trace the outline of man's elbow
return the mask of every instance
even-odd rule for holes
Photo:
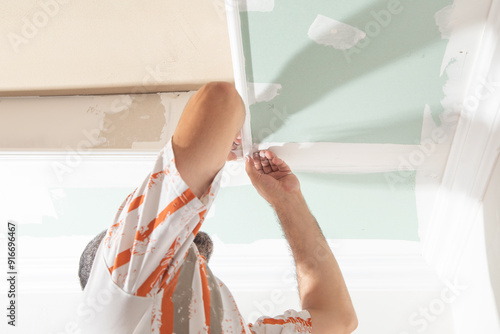
[[[309,309],[309,311],[312,317],[313,331],[314,334],[350,334],[356,330],[358,326],[358,320],[355,311],[349,312],[345,312],[341,314],[329,312],[323,312]]]
[[[354,313],[347,319],[346,320],[345,327],[346,333],[350,333],[349,334],[353,332],[357,329],[359,322],[358,324],[358,319],[356,313]]]
[[[335,321],[335,330],[332,331],[332,333],[345,334],[350,334],[356,330],[358,326],[358,320],[355,312],[351,314],[342,316],[342,318]]]

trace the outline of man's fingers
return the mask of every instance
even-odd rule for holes
[[[245,159],[245,169],[252,183],[257,180],[260,175],[261,172],[258,171],[255,166],[255,161],[250,156],[246,156]]]
[[[252,160],[254,165],[256,169],[256,170],[261,171],[263,169],[259,154],[258,152],[255,152]]]
[[[267,174],[272,172],[273,170],[271,166],[270,160],[268,159],[266,155],[266,151],[260,151],[259,154],[259,156],[264,173],[266,173]]]
[[[283,163],[283,160],[279,159],[275,153],[270,151],[266,151],[266,156],[270,162],[271,167],[273,171],[274,172],[279,171],[279,165]]]
[[[262,150],[261,152],[260,150],[260,155],[262,163],[263,166],[267,166],[267,162],[269,162],[270,169],[263,168],[267,175],[267,173],[276,172],[280,170],[280,165],[284,163],[285,162],[281,159],[277,157],[277,156],[274,152],[267,150]]]
[[[266,158],[268,159],[273,172],[282,171],[286,172],[290,172],[291,171],[288,165],[272,151],[266,150],[265,153]]]
[[[272,159],[277,156],[276,155],[274,152],[268,150],[264,151],[264,153],[265,157],[269,159],[269,160],[273,160]]]
[[[255,152],[251,158],[249,155],[247,161],[250,161],[250,163],[254,168],[258,176],[261,176],[261,174],[270,174],[275,178],[283,173],[287,174],[291,173],[291,169],[289,167],[282,159],[278,158],[276,154],[270,151],[266,150],[260,150],[262,151]],[[248,169],[246,173],[250,175]],[[249,168],[248,164],[245,168]]]
[[[281,158],[275,157],[272,161],[274,165],[279,166],[284,164],[284,162]]]

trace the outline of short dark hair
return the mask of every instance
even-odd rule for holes
[[[196,245],[200,254],[206,259],[207,263],[208,263],[213,251],[213,243],[211,239],[207,233],[200,231],[199,231],[196,236],[194,240],[194,242]]]
[[[81,255],[79,265],[79,273],[80,284],[83,291],[87,283],[98,248],[102,240],[106,234],[107,230],[104,230],[91,240],[87,245]]]
[[[78,274],[82,291],[87,284],[90,274],[95,257],[100,244],[104,238],[106,234],[107,230],[104,230],[91,240],[87,245],[81,255],[79,265],[79,270]],[[199,252],[206,260],[208,262],[211,256],[213,249],[213,243],[211,239],[207,233],[199,231],[196,236],[194,240]]]

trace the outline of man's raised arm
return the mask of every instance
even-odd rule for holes
[[[300,189],[300,183],[287,164],[270,151],[261,151],[252,157],[247,158],[246,170],[253,184],[261,196],[269,202],[276,211],[287,240],[290,245],[295,262],[302,308],[308,311],[311,315],[313,327],[313,333],[350,333],[356,329],[358,323],[355,311],[338,264],[325,239],[315,219],[309,210]]]

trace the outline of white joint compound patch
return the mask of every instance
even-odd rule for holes
[[[436,13],[434,17],[435,17],[436,24],[438,25],[441,35],[442,39],[449,39],[453,28],[452,23],[452,16],[454,9],[454,5],[450,5],[445,7]]]
[[[249,105],[256,104],[254,103],[269,101],[276,97],[279,93],[278,91],[283,87],[279,84],[273,83],[253,83],[249,82],[247,85],[248,91],[248,101]]]
[[[357,42],[366,37],[366,33],[363,31],[357,28],[322,15],[318,15],[310,27],[308,33],[308,37],[317,43],[320,44],[333,47],[340,50],[345,50],[353,47]]]
[[[268,12],[273,11],[274,7],[274,0],[238,0],[239,10],[240,11],[251,11]]]

